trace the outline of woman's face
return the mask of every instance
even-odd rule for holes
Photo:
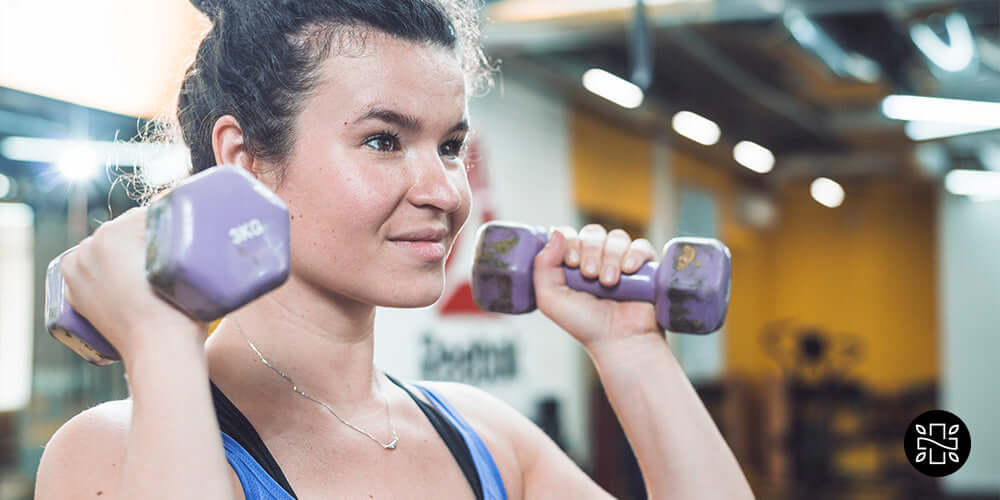
[[[279,194],[287,204],[291,215],[292,271],[297,278],[320,290],[369,304],[393,307],[424,307],[438,300],[444,287],[444,262],[459,231],[469,216],[471,199],[466,169],[461,157],[468,128],[466,89],[460,64],[454,52],[439,46],[405,41],[374,31],[367,38],[363,49],[334,50],[322,67],[317,90],[308,98],[297,121],[295,147],[287,163],[287,174]],[[415,239],[436,241],[420,243],[401,241]]]

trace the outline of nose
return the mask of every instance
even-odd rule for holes
[[[465,193],[469,190],[467,177],[463,163],[456,161],[445,161],[435,152],[434,154],[422,155],[414,159],[414,179],[408,193],[408,199],[415,207],[432,206],[450,214],[460,209],[466,197]]]

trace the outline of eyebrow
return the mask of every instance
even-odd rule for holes
[[[354,121],[355,124],[371,119],[375,119],[387,123],[396,125],[404,129],[416,132],[422,130],[423,126],[422,122],[417,118],[413,116],[386,108],[380,107],[375,107],[364,114]],[[449,134],[460,131],[469,131],[469,124],[466,119],[462,119],[450,128],[445,134]]]

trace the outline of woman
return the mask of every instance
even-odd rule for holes
[[[101,227],[61,262],[71,305],[92,322],[121,353],[129,378],[131,399],[102,404],[72,418],[51,438],[39,467],[36,498],[202,499],[315,498],[608,498],[608,494],[594,483],[535,425],[501,401],[472,387],[451,383],[402,383],[373,366],[374,307],[425,307],[441,298],[445,257],[470,212],[470,191],[462,158],[468,128],[467,95],[483,72],[473,8],[442,0],[217,0],[195,2],[214,22],[183,82],[177,116],[196,172],[217,164],[236,164],[262,180],[288,204],[291,220],[292,273],[286,284],[225,318],[206,343],[205,328],[156,297],[144,277],[144,208],[135,208]],[[560,265],[581,266],[584,274],[609,285],[657,255],[648,241],[593,225],[556,234],[533,262],[538,308],[579,341],[590,355],[636,453],[651,498],[744,498],[753,497],[736,461],[671,354],[657,326],[652,305],[601,300],[566,288]]]

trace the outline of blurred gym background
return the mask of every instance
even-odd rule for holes
[[[502,62],[494,91],[471,102],[476,141],[471,160],[476,209],[449,263],[449,289],[440,303],[425,311],[380,311],[377,363],[401,377],[461,380],[491,390],[533,418],[595,479],[619,498],[644,498],[638,468],[585,354],[538,314],[501,318],[476,312],[468,291],[469,240],[483,221],[502,218],[551,225],[597,222],[649,239],[660,248],[673,235],[717,236],[733,250],[733,291],[725,329],[704,338],[669,334],[669,341],[748,476],[758,498],[998,499],[1000,493],[1000,395],[994,367],[1000,359],[1000,259],[1000,60],[1000,1],[984,0],[500,0],[485,5],[487,53]],[[164,183],[186,172],[184,148],[129,143],[155,116],[172,111],[179,80],[207,23],[185,0],[0,0],[0,500],[31,499],[34,473],[46,441],[63,422],[86,407],[128,395],[121,365],[91,367],[49,336],[43,324],[44,274],[48,262],[108,219],[135,205],[117,176],[145,164],[149,183]],[[962,417],[972,436],[971,456],[961,470],[945,478],[926,477],[911,466],[901,445],[906,428],[917,415],[940,407]]]

